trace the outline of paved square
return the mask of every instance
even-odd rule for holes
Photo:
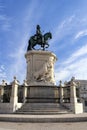
[[[4,122],[0,122],[0,130],[87,130],[87,122],[83,122],[73,123],[12,123]]]

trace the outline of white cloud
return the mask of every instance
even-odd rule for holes
[[[68,79],[69,75],[70,77],[70,72],[66,69],[62,69],[64,68],[60,69],[54,69],[56,70],[55,73],[55,79],[57,84],[60,80],[64,80],[63,81],[67,79]]]
[[[67,27],[69,28],[73,21],[75,17],[75,15],[73,15],[67,18],[63,21],[62,21],[58,27],[58,29],[63,29]]]
[[[74,76],[79,79],[86,79],[87,81],[87,57],[86,59],[87,55],[87,44],[84,45],[72,53],[69,57],[70,58],[65,59],[60,63],[57,62],[56,64],[55,73],[55,78],[57,83],[60,80],[64,80],[62,81],[69,80],[70,80],[71,77]],[[81,29],[84,24],[87,25],[87,19],[83,20],[85,19],[82,19],[78,21],[78,19],[77,17],[75,21],[73,16],[70,21],[70,24],[69,22],[69,18],[67,22],[67,20],[64,20],[61,24],[59,29],[58,27],[55,34],[54,41],[52,42],[58,43],[55,41],[59,41],[62,37],[63,40],[64,36],[66,36],[68,34],[72,33],[72,32],[74,28],[74,33],[73,33],[74,35],[76,31],[80,29],[81,30]],[[87,35],[87,29],[84,29],[86,30],[78,31],[78,32],[72,40],[73,40],[74,43],[74,40]],[[57,49],[56,45],[55,44],[55,49]],[[60,46],[62,46],[65,44],[63,43],[64,44]],[[77,49],[77,46],[76,47]]]
[[[66,61],[67,62],[63,62],[67,64],[68,64],[74,61],[82,56],[86,55],[87,53],[87,44],[83,46],[79,49],[74,52]]]
[[[73,76],[74,76],[79,79],[86,79],[87,81],[87,57],[86,59],[87,55],[87,51],[86,53],[87,47],[87,45],[84,46],[78,50],[78,51],[73,53],[70,57],[71,58],[66,59],[66,62],[62,62],[58,67],[58,62],[57,64],[57,68],[55,70],[56,74],[55,72],[56,81],[63,80],[63,81],[68,80]],[[84,55],[86,56],[83,56]]]
[[[55,78],[56,80],[57,83],[59,80],[64,80],[62,81],[68,80],[73,76],[74,76],[78,79],[86,79],[87,81],[87,66],[86,68],[87,62],[87,58],[85,59],[81,59],[81,60],[66,66],[62,67],[58,69],[56,69],[55,77],[57,78]]]
[[[75,39],[78,39],[79,38],[87,35],[87,29],[85,30],[80,31],[76,34]]]
[[[3,14],[0,14],[0,27],[2,31],[9,31],[11,27],[11,18]]]
[[[0,65],[0,80],[2,80],[6,78],[7,77],[6,74],[4,65]]]
[[[1,70],[5,70],[5,69],[4,65],[1,65],[0,69],[1,67]]]
[[[11,21],[12,19],[4,13],[5,7],[3,3],[4,2],[0,2],[0,28],[1,30],[0,31],[9,31],[11,27]]]
[[[2,11],[5,7],[1,1],[0,2],[0,11]]]
[[[50,42],[52,49],[54,46],[54,50],[64,47],[64,43],[62,44],[57,48],[55,44],[58,44],[59,41],[69,34],[70,34],[70,30],[72,29],[74,18],[75,20],[75,15],[73,15],[69,17],[64,20],[54,28],[52,32],[53,32],[52,35],[53,33],[53,38]]]
[[[24,78],[25,80],[25,75],[26,67],[25,62],[26,64],[26,60],[24,59],[25,49],[26,43],[25,45],[26,38],[27,37],[23,38],[22,38],[21,42],[21,46],[20,47],[18,46],[19,47],[15,50],[17,51],[15,51],[9,55],[9,59],[10,57],[13,61],[11,65],[9,67],[9,72],[10,78],[8,78],[9,82],[14,76],[17,76],[18,80],[20,80],[21,83]]]
[[[61,50],[67,46],[63,43],[60,42],[64,39],[68,46],[69,44],[72,45],[70,44],[74,45],[75,41],[75,40],[79,38],[87,35],[87,29],[82,30],[83,27],[86,26],[87,26],[87,18],[84,18],[84,17],[81,19],[77,18],[79,17],[75,15],[73,15],[69,17],[64,19],[59,25],[58,23],[58,27],[57,25],[52,32],[53,32],[52,35],[53,33],[53,38],[50,42],[51,46],[50,47],[54,48],[55,51],[57,51],[61,49]],[[67,37],[68,35],[69,41],[67,40],[66,42]],[[75,33],[78,32],[77,34]],[[59,42],[59,47],[58,45]]]

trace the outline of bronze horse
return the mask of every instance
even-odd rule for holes
[[[41,35],[36,35],[36,34],[33,36],[31,36],[28,42],[27,52],[28,51],[36,48],[33,48],[37,45],[40,45],[43,49],[44,51],[46,47],[47,49],[49,47],[48,40],[51,39],[52,39],[52,35],[49,31],[48,33],[46,33],[43,35],[39,34]]]

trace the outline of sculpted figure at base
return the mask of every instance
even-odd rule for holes
[[[39,82],[40,81],[44,81],[45,82],[49,81],[50,82],[54,82],[54,76],[53,65],[53,61],[52,63],[53,59],[52,61],[50,57],[49,61],[46,62],[38,71],[34,72],[34,76],[35,80]]]
[[[35,49],[36,44],[37,45],[40,45],[43,51],[44,50],[46,50],[44,49],[49,47],[48,40],[51,39],[52,39],[52,34],[49,32],[48,32],[43,35],[42,34],[41,30],[40,29],[40,25],[37,25],[36,30],[36,34],[33,36],[31,36],[28,42],[28,44],[27,51]]]

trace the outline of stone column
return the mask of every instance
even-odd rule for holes
[[[76,92],[76,86],[79,84],[75,83],[74,78],[72,78],[71,80],[70,93],[71,98],[70,96],[71,109],[75,114],[83,113],[83,104],[82,103],[78,103],[77,101]]]
[[[1,98],[0,99],[2,103],[3,101],[4,90],[4,86],[6,86],[6,81],[4,80],[2,80],[1,91],[1,95],[0,96]]]
[[[71,79],[70,90],[70,102],[71,106],[70,104],[71,108],[71,111],[74,111],[72,112],[76,114],[76,107],[77,103],[76,90],[76,84],[73,79]]]
[[[27,93],[27,85],[28,87],[26,80],[24,80],[23,87],[24,87],[23,92],[23,103],[27,102],[26,101]]]
[[[60,102],[62,105],[63,101],[63,87],[62,82],[61,80],[59,85],[60,89]]]
[[[14,77],[14,81],[12,83],[12,90],[10,102],[11,106],[11,111],[13,112],[17,110],[18,96],[18,87],[19,83],[17,79],[15,78],[17,77]]]
[[[70,93],[70,102],[73,104],[77,103],[76,90],[76,83],[72,80],[71,80]]]

